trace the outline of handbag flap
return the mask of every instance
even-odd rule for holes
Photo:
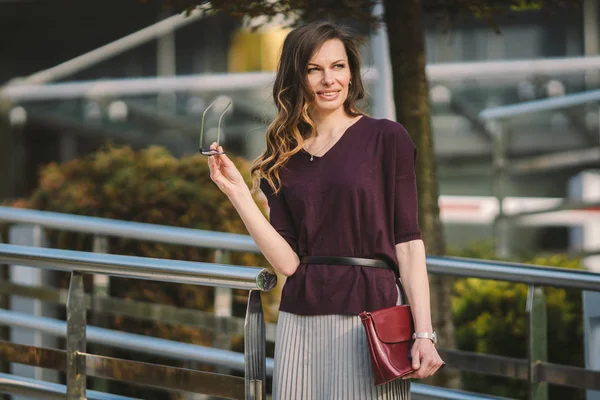
[[[412,317],[409,306],[405,305],[401,305],[370,312],[375,330],[378,337],[382,342],[389,343],[394,343],[407,341],[412,339],[413,327]]]

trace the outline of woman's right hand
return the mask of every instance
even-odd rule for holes
[[[228,157],[226,154],[208,156],[208,164],[210,171],[210,178],[218,186],[221,191],[231,198],[231,197],[248,189],[248,188],[241,174],[233,162]],[[217,146],[217,142],[213,142],[210,147],[211,150],[223,152],[222,146]]]

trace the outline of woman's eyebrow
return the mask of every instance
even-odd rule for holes
[[[346,60],[344,59],[338,59],[338,60],[331,62],[331,64],[335,64],[341,62],[346,62]],[[319,64],[311,62],[309,62],[308,65],[320,66]]]

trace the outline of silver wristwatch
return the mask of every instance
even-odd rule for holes
[[[417,332],[413,333],[412,338],[412,339],[416,339],[421,338],[430,339],[433,343],[434,345],[437,344],[437,335],[435,331],[431,332]]]

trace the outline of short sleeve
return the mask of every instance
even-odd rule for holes
[[[274,194],[273,190],[266,180],[261,179],[260,183],[260,187],[267,199],[269,207],[269,219],[271,224],[275,229],[288,243],[295,252],[298,253],[298,249],[297,236],[291,213],[285,199],[285,195],[281,189],[278,194]]]
[[[421,232],[418,221],[418,199],[415,168],[416,164],[416,148],[408,133],[402,125],[398,124],[394,124],[394,155],[395,163],[392,167],[394,168],[394,178],[393,182],[394,188],[394,234],[395,244],[423,238]]]

